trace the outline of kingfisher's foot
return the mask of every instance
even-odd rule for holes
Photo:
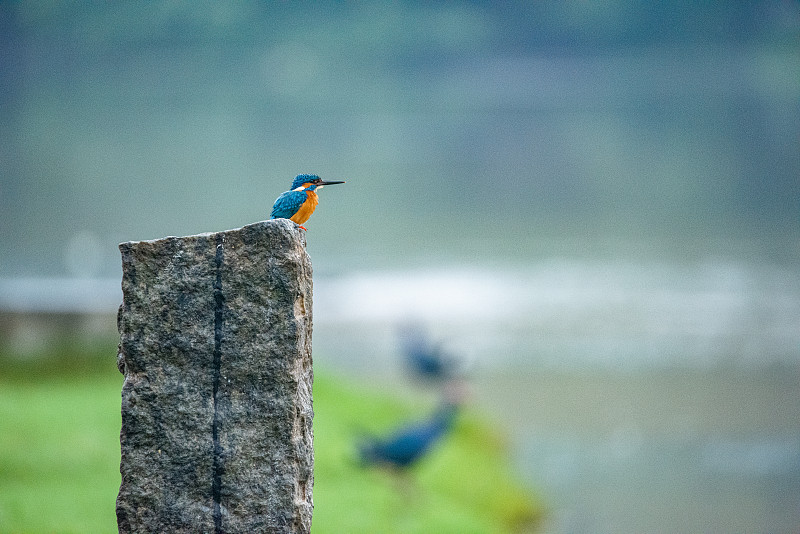
[[[299,225],[298,224],[299,228],[300,228],[304,230],[305,231],[307,231],[307,228],[303,227],[305,226]]]

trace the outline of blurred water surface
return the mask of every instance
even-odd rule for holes
[[[520,364],[559,368],[598,367],[623,371],[654,368],[767,367],[800,364],[800,278],[792,267],[737,263],[718,259],[694,264],[609,262],[553,259],[522,268],[506,267],[481,268],[462,265],[428,270],[354,272],[340,277],[317,277],[315,284],[315,323],[320,329],[357,326],[363,330],[362,346],[336,347],[344,365],[358,365],[374,351],[391,352],[393,327],[408,318],[424,320],[454,350],[483,368],[507,367]]]

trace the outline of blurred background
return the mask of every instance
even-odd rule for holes
[[[468,369],[473,406],[506,435],[515,473],[547,503],[548,515],[540,530],[548,532],[796,531],[800,520],[800,2],[785,0],[733,2],[377,2],[310,5],[252,2],[58,2],[38,1],[0,3],[0,334],[3,346],[0,380],[16,365],[68,340],[75,351],[114,339],[121,273],[117,243],[235,228],[267,218],[274,200],[300,171],[348,183],[325,189],[306,233],[315,274],[314,366],[362,382],[403,390],[396,325],[413,319]],[[107,372],[116,374],[112,341]],[[16,406],[6,393],[4,418]]]

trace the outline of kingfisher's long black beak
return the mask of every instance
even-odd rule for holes
[[[345,183],[345,181],[321,181],[317,184],[320,185],[330,185],[341,184]]]

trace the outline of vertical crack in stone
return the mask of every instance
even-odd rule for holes
[[[219,438],[220,416],[218,408],[218,397],[221,375],[221,345],[222,341],[223,317],[225,299],[222,289],[222,270],[224,255],[224,237],[219,233],[216,238],[216,251],[215,258],[216,278],[214,284],[214,339],[213,362],[213,416],[212,431],[213,453],[212,482],[213,516],[215,533],[222,534],[221,490],[222,486],[222,449]]]

